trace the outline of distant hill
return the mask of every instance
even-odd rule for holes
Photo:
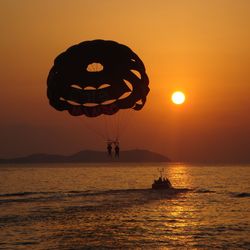
[[[122,151],[119,158],[109,157],[106,152],[89,150],[84,150],[69,156],[52,154],[33,154],[28,156],[16,158],[6,159],[0,159],[0,164],[9,163],[67,163],[84,163],[84,162],[88,163],[93,162],[93,163],[104,162],[169,162],[170,160],[169,158],[163,155],[146,150],[141,150],[137,149],[133,150]]]

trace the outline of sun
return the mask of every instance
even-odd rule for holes
[[[179,105],[184,103],[185,101],[185,95],[184,93],[180,91],[177,91],[172,94],[172,98],[171,98],[173,103]]]

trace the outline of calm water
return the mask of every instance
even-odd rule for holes
[[[33,165],[16,167],[5,165],[0,166],[0,249],[217,249],[250,249],[250,166],[205,166],[149,164],[145,165],[118,165],[104,166],[98,165],[66,164],[64,165]],[[158,192],[150,189],[153,179],[158,177],[157,167],[165,166],[166,175],[171,181],[173,186],[180,189],[172,192],[164,191]]]

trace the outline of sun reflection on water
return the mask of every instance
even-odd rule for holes
[[[184,188],[192,186],[193,182],[192,180],[193,178],[187,165],[183,163],[175,163],[177,164],[172,164],[167,167],[166,170],[166,174],[167,176],[175,187],[179,187]]]

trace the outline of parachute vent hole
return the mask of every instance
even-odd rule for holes
[[[141,105],[143,105],[143,103],[141,99],[137,101],[136,104]]]
[[[106,105],[114,103],[116,100],[117,99],[110,99],[112,100],[108,100],[101,103],[102,105]]]
[[[84,90],[96,90],[96,88],[92,86],[87,86],[82,89]]]
[[[75,84],[71,85],[71,87],[77,89],[81,89],[82,91],[82,88],[78,85]]]
[[[133,88],[132,84],[128,81],[124,79],[123,80],[124,82],[130,90],[131,92],[133,89]]]
[[[139,71],[135,70],[129,70],[140,79],[141,79],[141,75]]]
[[[98,89],[102,89],[107,88],[111,86],[110,84],[102,84],[102,85],[98,87]]]
[[[97,62],[94,62],[90,64],[89,63],[86,69],[88,72],[98,72],[103,71],[104,68],[102,64]]]
[[[58,98],[62,101],[67,102],[67,103],[72,105],[75,106],[80,106],[81,104],[74,101],[68,100],[62,97]]]
[[[82,104],[80,104],[74,101],[69,100],[65,100],[68,101],[66,102],[72,105],[78,106]]]
[[[126,98],[132,93],[130,92],[125,92],[125,93],[121,95],[118,99],[119,100],[121,100]]]
[[[94,103],[84,103],[84,105],[82,106],[89,107],[95,107],[99,105],[100,104]]]

